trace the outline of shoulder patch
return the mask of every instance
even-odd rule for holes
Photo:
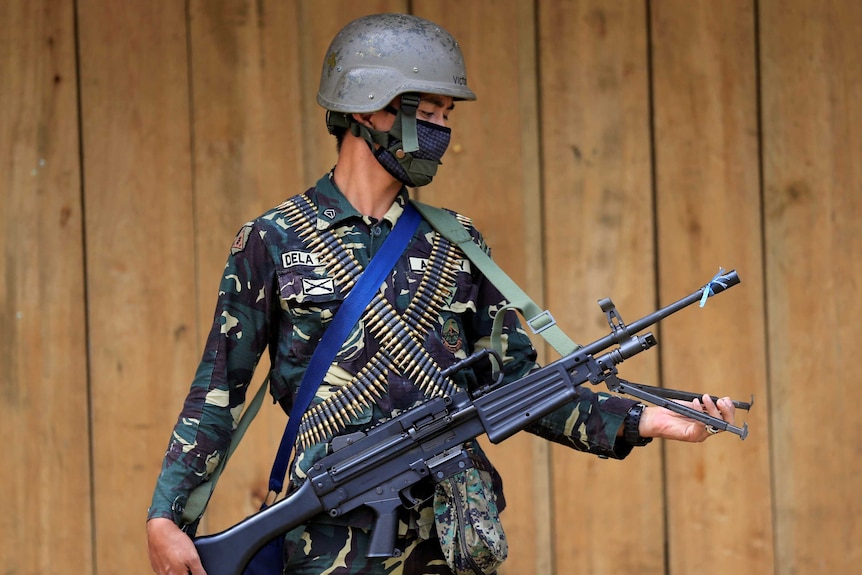
[[[243,226],[238,233],[231,247],[231,256],[241,252],[245,249],[247,242],[252,230],[252,226],[250,223]]]

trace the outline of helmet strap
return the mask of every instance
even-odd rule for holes
[[[416,124],[416,115],[420,99],[418,94],[414,93],[406,93],[401,96],[400,108],[399,113],[401,117],[401,138],[403,145],[403,151],[406,153],[411,153],[419,150],[419,147]]]
[[[347,114],[340,112],[336,112],[327,110],[326,115],[326,123],[327,129],[330,134],[334,134],[337,128],[344,128],[349,129],[351,125],[351,122]]]
[[[370,128],[361,124],[348,116],[348,128],[352,135],[364,139],[373,153],[375,152],[375,144],[381,147],[386,148],[389,144],[389,133]]]
[[[406,155],[420,150],[418,139],[416,114],[420,100],[419,94],[413,93],[402,94],[400,109],[396,110],[388,105],[384,110],[396,115],[396,120],[392,130],[385,132],[364,126],[352,118],[350,114],[339,112],[327,111],[326,122],[329,132],[332,133],[335,127],[347,128],[355,136],[365,139],[372,151],[375,152],[374,143],[386,148],[390,146],[389,135],[391,134],[400,140],[402,150]]]

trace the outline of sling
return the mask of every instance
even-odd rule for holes
[[[505,309],[515,309],[520,311],[534,334],[540,335],[562,356],[569,355],[581,346],[575,343],[559,328],[550,312],[543,310],[476,244],[468,231],[451,213],[445,210],[412,200],[410,201],[436,231],[449,240],[459,246],[469,259],[502,294],[509,302],[495,315],[491,338],[492,348],[502,355],[501,335]]]

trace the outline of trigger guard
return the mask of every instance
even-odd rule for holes
[[[428,501],[433,497],[434,493],[433,485],[428,481],[420,481],[402,490],[400,494],[403,504],[405,508],[417,508],[424,503]],[[414,489],[420,489],[420,493],[414,493]]]

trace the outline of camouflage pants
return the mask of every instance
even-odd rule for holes
[[[285,541],[285,574],[294,575],[453,575],[443,556],[438,539],[434,537],[426,540],[414,536],[400,537],[395,545],[404,552],[399,557],[387,558],[367,558],[366,554],[370,541],[370,530],[346,526],[315,523],[310,523],[288,532]]]

